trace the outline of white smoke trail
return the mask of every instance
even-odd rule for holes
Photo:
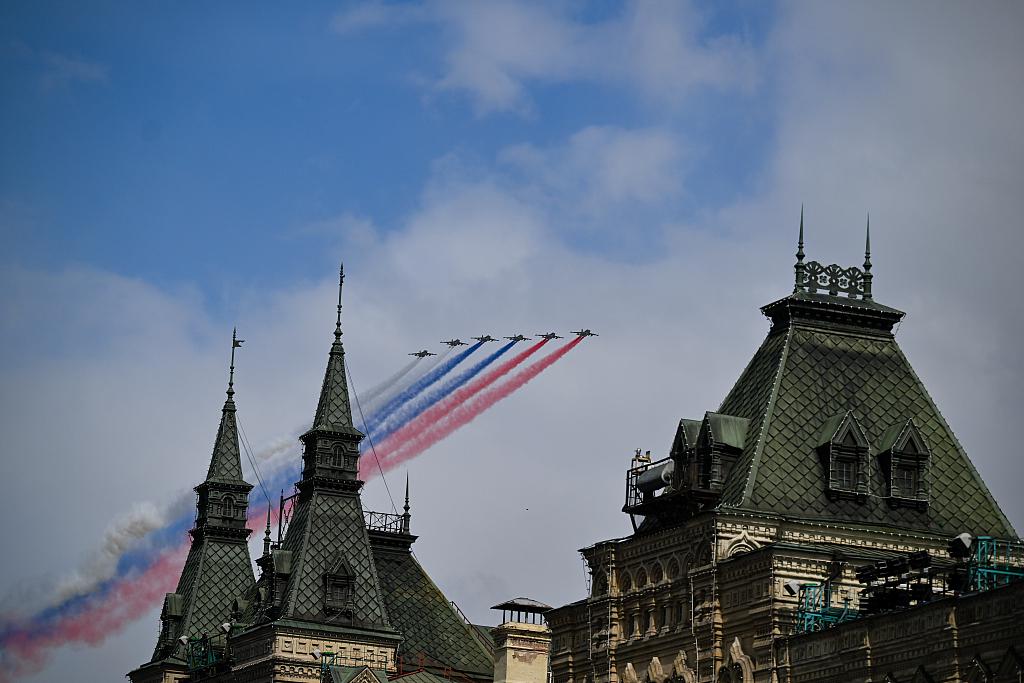
[[[449,347],[435,357],[431,357],[425,362],[416,365],[414,370],[401,382],[397,382],[384,392],[369,400],[360,397],[362,408],[367,420],[370,420],[372,415],[391,400],[432,370],[440,363],[453,351],[453,347]]]

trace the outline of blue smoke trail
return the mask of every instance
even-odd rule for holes
[[[367,416],[378,413],[380,408],[435,368],[452,352],[452,348],[447,348],[439,355],[416,365],[414,370],[407,375],[402,382],[395,383],[383,391],[368,398],[359,397],[363,410]]]
[[[366,429],[372,433],[378,430],[383,423],[397,410],[409,401],[413,399],[445,375],[466,358],[482,346],[483,342],[477,343],[442,363],[416,381],[408,388],[387,402],[384,407],[374,413],[367,421]]]
[[[517,343],[513,341],[506,344],[467,370],[419,397],[409,401],[390,415],[384,416],[378,423],[378,428],[370,433],[370,440],[377,442],[382,441],[433,405],[464,385],[513,347]]]
[[[397,372],[367,392],[365,396],[360,397],[364,404],[369,404],[395,385],[419,363],[423,362],[423,358],[416,357]]]

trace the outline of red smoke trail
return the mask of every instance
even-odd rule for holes
[[[482,391],[522,363],[546,344],[549,340],[545,339],[540,341],[471,382],[437,403],[381,442],[376,444],[369,455],[374,457],[374,451],[380,459],[381,467],[387,469],[385,462],[388,452],[396,452],[404,447],[405,442],[415,438],[422,432],[429,429],[442,420],[458,407]],[[365,480],[372,478],[377,471],[376,464],[364,456],[360,461],[360,476]]]
[[[443,418],[406,441],[393,450],[382,455],[382,469],[389,470],[401,463],[414,457],[474,419],[485,411],[523,386],[547,368],[564,356],[582,341],[584,337],[578,337],[559,349],[514,375],[509,380],[486,391],[476,400],[460,405],[449,411]]]
[[[63,619],[53,627],[41,633],[34,633],[29,630],[11,634],[5,643],[5,655],[4,670],[0,671],[0,681],[5,683],[39,670],[46,665],[48,657],[56,647],[72,643],[83,643],[96,646],[131,622],[136,620],[153,607],[164,594],[173,590],[189,547],[187,543],[165,553],[148,569],[140,575],[124,581],[106,596],[81,612]]]

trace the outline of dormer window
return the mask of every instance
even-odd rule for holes
[[[347,562],[342,557],[335,565],[331,572],[327,573],[324,578],[325,584],[325,611],[333,615],[337,615],[342,622],[351,622],[353,615],[354,576]]]
[[[930,460],[930,451],[912,419],[906,422],[892,426],[883,435],[879,448],[879,459],[888,487],[887,496],[891,505],[905,504],[921,507],[928,505],[928,471]]]
[[[818,450],[825,467],[826,479],[826,490],[831,498],[853,498],[864,501],[868,494],[868,460],[869,446],[863,430],[851,411],[834,416],[825,422],[818,434]]]

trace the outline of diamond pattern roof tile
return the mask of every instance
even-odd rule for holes
[[[1017,536],[890,333],[794,320],[773,328],[721,406],[720,412],[752,419],[746,445],[723,489],[722,505],[767,511],[806,518],[837,519],[954,534],[964,530],[1001,537]],[[816,451],[816,438],[826,418],[851,410],[871,442],[869,479],[872,495],[865,501],[831,499],[827,496],[824,466]],[[929,503],[924,509],[890,506],[884,497],[885,483],[876,448],[889,428],[913,419],[931,452]]]

